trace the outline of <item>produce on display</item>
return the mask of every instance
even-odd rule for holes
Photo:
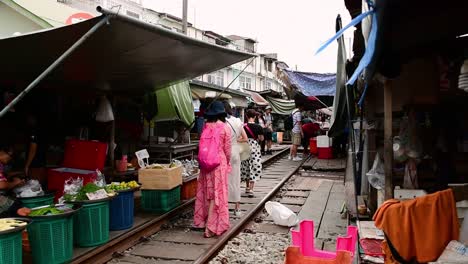
[[[118,191],[125,190],[134,189],[139,187],[139,185],[136,181],[132,181],[127,183],[126,182],[114,183],[109,184],[111,185],[107,185],[106,190],[107,192],[114,191]]]
[[[16,228],[16,227],[25,226],[27,225],[27,222],[13,219],[0,219],[0,232]]]
[[[29,216],[38,216],[55,215],[64,213],[64,211],[57,209],[54,205],[43,208],[41,208],[32,210]]]
[[[75,201],[84,201],[89,200],[87,194],[92,193],[94,193],[102,189],[106,190],[108,196],[113,196],[116,194],[112,190],[108,190],[93,183],[87,183],[86,185],[80,188],[76,194],[64,194],[64,200],[68,202]]]

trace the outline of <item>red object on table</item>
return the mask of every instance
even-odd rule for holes
[[[385,255],[382,248],[382,244],[383,240],[371,239],[369,239],[365,238],[367,239],[362,239],[360,240],[360,244],[366,256],[367,255],[376,257],[380,256],[384,256]]]
[[[318,148],[318,159],[333,159],[333,154],[332,147],[328,147],[324,148]]]
[[[309,144],[310,152],[311,154],[316,155],[318,154],[317,143],[317,139],[315,138],[310,138]]]
[[[83,178],[83,185],[92,182],[96,179],[96,169],[103,170],[105,164],[107,151],[107,144],[100,142],[94,141],[72,140],[68,140],[65,145],[65,149],[63,167],[48,170],[47,174],[48,178],[48,189],[56,192],[55,201],[63,195],[64,183],[69,179]]]

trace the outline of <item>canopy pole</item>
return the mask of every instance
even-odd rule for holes
[[[392,199],[393,197],[393,183],[392,179],[393,161],[393,151],[392,128],[392,81],[387,79],[384,83],[384,161],[385,183],[385,192],[384,194],[385,200]]]
[[[33,81],[16,97],[6,106],[2,110],[0,113],[0,118],[2,117],[12,108],[47,76],[59,65],[88,38],[99,29],[102,25],[106,24],[109,20],[109,16],[106,15],[78,40],[67,50],[57,59]]]

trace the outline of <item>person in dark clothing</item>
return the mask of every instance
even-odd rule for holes
[[[308,150],[310,139],[319,135],[320,131],[320,125],[316,123],[312,122],[314,121],[306,122],[304,119],[303,122],[306,123],[302,125],[302,128],[304,135],[303,141],[304,155],[306,155],[308,154]]]
[[[5,146],[0,146],[0,218],[20,216],[27,216],[30,212],[29,208],[23,208],[22,203],[19,201],[11,198],[7,195],[8,191],[9,191],[24,184],[24,180],[16,177],[9,179],[7,179],[4,168],[11,160],[13,156],[13,151],[11,147]]]
[[[47,185],[46,178],[46,160],[47,144],[44,136],[39,128],[37,118],[33,115],[29,114],[27,118],[27,124],[29,132],[28,142],[27,146],[26,155],[26,160],[24,170],[26,176],[39,181],[44,189]]]
[[[255,184],[256,180],[261,177],[262,171],[261,152],[261,148],[259,142],[262,142],[264,139],[264,129],[259,125],[254,122],[257,116],[257,112],[253,109],[249,109],[246,115],[249,121],[244,125],[244,129],[247,135],[249,146],[250,144],[251,155],[249,159],[241,162],[241,179],[246,181],[246,194],[250,197],[254,197],[253,189]]]

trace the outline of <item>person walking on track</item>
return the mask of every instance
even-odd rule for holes
[[[243,122],[238,118],[232,115],[233,114],[231,105],[228,101],[224,101],[224,104],[227,115],[226,122],[232,130],[231,137],[231,143],[232,147],[231,154],[231,171],[228,177],[228,201],[234,203],[235,203],[234,216],[241,216],[240,206],[241,194],[241,162],[240,153],[241,149],[238,143],[248,142],[248,138],[245,131],[243,127]]]
[[[271,152],[272,147],[272,143],[273,125],[273,117],[271,113],[272,111],[272,107],[268,105],[265,109],[265,113],[263,117],[265,123],[265,127],[264,132],[265,133],[264,138],[265,136],[266,149],[265,154],[268,155],[272,155],[272,150]]]
[[[261,177],[262,169],[261,152],[261,148],[259,142],[264,141],[263,128],[259,125],[255,123],[255,119],[257,115],[256,111],[250,108],[247,112],[248,123],[244,125],[244,129],[249,139],[248,140],[250,146],[251,154],[250,158],[246,160],[241,162],[241,178],[246,181],[246,194],[250,197],[254,197],[253,191],[256,179]]]
[[[208,238],[217,235],[223,234],[230,226],[229,220],[228,197],[228,178],[231,168],[230,162],[231,158],[231,128],[225,123],[226,113],[222,102],[214,101],[205,113],[207,122],[200,138],[200,150],[199,154],[200,168],[195,206],[194,219],[194,226],[198,228],[205,228],[204,236]],[[200,154],[203,154],[202,158]]]
[[[292,114],[292,121],[293,125],[292,132],[292,146],[291,146],[289,159],[291,159],[294,161],[302,161],[302,159],[301,158],[297,156],[297,152],[298,148],[302,143],[302,139],[304,136],[302,129],[302,116],[301,112],[303,111],[303,106],[301,105],[297,105],[298,108],[293,111]]]

